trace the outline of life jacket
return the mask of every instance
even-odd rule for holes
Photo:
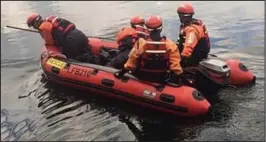
[[[137,33],[139,37],[144,38],[148,38],[149,34],[149,33],[148,29],[144,27],[139,25],[135,25],[136,29],[135,27],[136,31],[136,33]]]
[[[166,72],[169,68],[169,56],[167,53],[166,41],[166,37],[162,37],[162,39],[158,42],[159,41],[154,41],[149,38],[147,40],[146,47],[143,47],[146,49],[142,55],[139,61],[138,66],[139,71],[143,72],[154,73],[166,73]]]
[[[207,29],[206,28],[206,27],[202,21],[197,19],[193,19],[190,23],[185,25],[183,24],[180,25],[179,36],[179,44],[178,46],[180,53],[182,52],[184,47],[183,46],[184,43],[186,39],[184,38],[186,38],[185,29],[188,26],[194,27],[199,33],[198,29],[193,25],[193,24],[202,26],[204,34],[204,35],[198,42],[194,48],[194,50],[192,54],[205,54],[207,55],[209,53],[210,49],[210,41]]]
[[[128,28],[122,28],[118,34],[116,38],[116,41],[119,46],[118,47],[120,51],[124,50],[125,49],[130,49],[134,46],[136,42],[139,38],[139,36],[137,34],[135,29],[134,28],[130,28],[126,27]]]
[[[74,24],[71,22],[63,18],[58,17],[54,16],[50,16],[46,18],[46,21],[51,23],[53,24],[52,35],[57,45],[61,45],[66,41],[64,41],[65,39],[65,35],[66,37],[67,33],[76,28],[75,24]]]

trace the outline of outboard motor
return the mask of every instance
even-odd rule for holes
[[[226,86],[230,83],[230,68],[227,64],[227,63],[221,60],[215,59],[207,59],[202,61],[201,61],[198,66],[198,69],[195,75],[195,84],[196,88],[204,94],[209,95],[215,94],[216,93],[222,88]]]

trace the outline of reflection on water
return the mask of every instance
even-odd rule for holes
[[[18,141],[22,135],[24,135],[27,131],[32,132],[33,130],[32,121],[28,119],[21,120],[20,122],[13,122],[8,119],[10,119],[8,111],[5,109],[1,109],[1,141]]]
[[[8,117],[1,117],[1,140],[88,140],[133,140],[216,140],[220,141],[235,140],[264,140],[264,65],[264,29],[263,2],[203,2],[195,1],[191,2],[195,7],[195,17],[203,20],[207,27],[211,36],[212,52],[223,58],[234,58],[239,59],[257,75],[257,81],[255,85],[235,89],[231,88],[225,89],[218,93],[216,98],[212,101],[213,109],[210,115],[199,118],[186,119],[166,114],[115,100],[57,85],[47,81],[42,75],[39,64],[40,49],[43,42],[40,36],[32,33],[5,28],[6,24],[21,27],[27,27],[25,23],[26,17],[33,12],[37,12],[45,17],[51,14],[62,16],[72,21],[89,36],[99,36],[113,38],[122,27],[129,26],[129,18],[134,15],[146,17],[153,14],[157,14],[163,17],[163,34],[175,41],[177,37],[178,27],[180,23],[176,11],[176,6],[183,2],[177,1],[168,2],[162,1],[150,2],[132,1],[85,2],[43,1],[26,1],[22,2],[1,1],[1,64],[1,107],[7,110],[1,109],[1,116],[6,112],[15,116],[16,121],[4,121]]]

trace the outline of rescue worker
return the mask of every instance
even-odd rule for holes
[[[180,54],[178,48],[174,42],[168,39],[164,36],[161,36],[162,26],[162,19],[158,16],[149,16],[146,21],[145,24],[148,29],[150,33],[150,37],[146,39],[140,38],[136,43],[129,54],[129,58],[124,66],[121,71],[115,72],[115,76],[119,78],[123,76],[126,72],[135,70],[135,74],[139,79],[154,82],[164,82],[167,78],[169,68],[172,71],[171,76],[171,82],[175,83],[179,83],[181,78],[180,78],[183,71],[180,65]]]
[[[27,23],[28,27],[33,27],[33,28],[38,30],[40,33],[45,42],[45,45],[53,45],[59,47],[63,47],[62,52],[67,58],[71,58],[77,60],[87,62],[92,62],[96,61],[96,57],[93,56],[90,50],[88,43],[88,39],[84,33],[76,28],[75,24],[63,18],[58,17],[54,16],[50,16],[45,19],[42,18],[39,14],[35,13],[34,13],[27,18]]]
[[[177,42],[179,49],[181,53],[181,59],[182,57],[181,63],[182,67],[194,65],[196,65],[203,59],[208,57],[208,53],[210,52],[210,42],[207,29],[203,22],[201,20],[195,19],[193,17],[194,13],[194,9],[191,4],[182,4],[184,5],[180,5],[177,9],[177,13],[179,17],[181,23],[179,33],[179,38]]]
[[[135,29],[136,29],[136,31],[139,37],[146,38],[149,36],[149,32],[147,28],[145,26],[145,21],[143,17],[137,16],[133,16],[130,21],[131,27]]]
[[[116,41],[119,46],[118,47],[119,51],[117,56],[112,59],[111,60],[108,64],[107,62],[107,66],[110,66],[119,69],[121,69],[128,59],[128,55],[134,45],[138,39],[139,38],[135,29],[130,27],[126,27],[128,28],[123,28],[118,34],[116,38]]]
[[[115,57],[111,57],[111,55],[105,55],[104,59],[105,58],[107,58],[107,61],[109,57],[113,58],[105,65],[110,66],[119,69],[121,69],[126,62],[128,58],[128,55],[138,38],[146,38],[149,36],[149,32],[147,28],[145,26],[145,21],[143,17],[137,16],[133,16],[130,20],[130,22],[131,28],[122,28],[118,34],[116,38],[116,41],[119,46],[118,49],[119,49],[118,53]]]

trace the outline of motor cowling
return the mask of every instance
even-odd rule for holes
[[[207,59],[200,62],[198,67],[198,71],[207,78],[219,85],[225,86],[229,84],[230,84],[230,68],[227,63],[221,60],[215,59]]]

